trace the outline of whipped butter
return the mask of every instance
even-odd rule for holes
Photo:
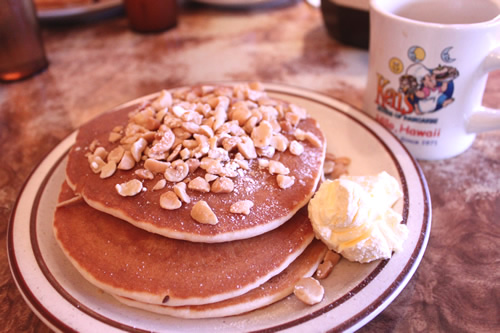
[[[343,176],[338,179],[324,181],[309,203],[308,210],[310,219],[316,236],[324,242],[328,247],[349,260],[364,263],[379,259],[386,259],[391,257],[393,251],[397,252],[402,250],[403,243],[408,235],[407,225],[401,224],[402,216],[391,207],[402,197],[402,192],[396,179],[384,171],[375,176]]]

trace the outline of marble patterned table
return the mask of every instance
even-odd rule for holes
[[[131,31],[123,14],[93,21],[43,26],[43,36],[50,64],[48,70],[25,81],[0,85],[0,148],[2,163],[0,170],[0,239],[5,244],[9,216],[18,194],[31,171],[51,149],[76,128],[98,114],[125,101],[165,88],[205,81],[244,80],[284,83],[319,91],[361,108],[367,69],[368,52],[341,45],[327,35],[319,10],[300,2],[282,2],[278,5],[244,10],[231,10],[195,4],[183,5],[178,26],[164,33],[143,35]],[[433,206],[432,230],[427,250],[416,273],[407,286],[391,305],[360,331],[365,332],[491,332],[500,330],[500,245],[500,131],[479,134],[472,148],[460,156],[442,161],[420,163],[428,182]],[[48,328],[36,317],[23,300],[10,274],[5,245],[0,250],[0,332],[49,332]],[[500,108],[500,72],[490,75],[483,103],[488,106]]]

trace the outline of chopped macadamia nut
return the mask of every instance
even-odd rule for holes
[[[121,160],[117,168],[121,170],[128,170],[132,169],[135,165],[136,163],[130,151],[125,151],[124,155],[123,155]]]
[[[335,162],[338,164],[342,164],[347,166],[351,163],[351,159],[348,157],[337,157],[339,158],[335,158]]]
[[[314,134],[311,132],[306,132],[306,133],[305,137],[307,141],[311,143],[314,147],[321,147],[322,143],[320,139]]]
[[[211,186],[211,191],[215,193],[228,193],[232,192],[234,188],[234,184],[232,180],[230,178],[224,177],[220,177],[215,180]]]
[[[300,121],[300,116],[292,112],[288,112],[285,114],[285,118],[291,125],[291,126],[295,127]]]
[[[96,139],[94,139],[89,145],[89,151],[93,153],[95,150],[99,145],[99,141]]]
[[[207,182],[211,182],[215,180],[219,177],[218,175],[210,174],[211,173],[206,173],[204,177]]]
[[[143,138],[142,137],[139,139],[132,145],[131,150],[132,155],[135,161],[135,162],[139,162],[141,160],[142,154],[145,149],[147,145],[147,141]]]
[[[268,170],[269,168],[269,173],[274,174],[279,174],[284,175],[289,174],[290,170],[281,163],[281,162],[273,160],[270,160]]]
[[[226,161],[230,159],[229,158],[228,151],[222,148],[213,148],[215,149],[210,149],[208,152],[208,157],[213,159],[217,159],[222,161]]]
[[[118,142],[118,141],[122,139],[122,134],[113,132],[110,132],[109,136],[108,137],[108,141],[112,143]]]
[[[298,299],[307,304],[312,305],[319,303],[323,299],[324,293],[324,289],[322,285],[315,279],[311,277],[307,277],[300,279],[294,288],[294,293]]]
[[[272,136],[271,143],[272,147],[281,152],[283,152],[287,149],[289,141],[288,140],[284,135],[280,134],[277,134]]]
[[[136,179],[134,179],[127,182],[115,185],[115,188],[120,195],[123,196],[134,196],[141,192],[143,188],[143,186],[142,182]]]
[[[243,127],[243,128],[247,133],[251,133],[257,124],[259,120],[260,119],[256,116],[251,116],[247,121]]]
[[[101,147],[97,147],[92,155],[100,157],[102,160],[106,160],[108,153],[105,148]]]
[[[232,204],[230,207],[230,211],[231,213],[248,215],[250,213],[250,209],[254,206],[253,202],[249,200],[242,200]]]
[[[253,159],[257,157],[257,156],[254,144],[252,140],[248,137],[241,137],[241,142],[237,143],[238,151],[247,159]]]
[[[160,161],[152,159],[146,159],[144,163],[145,168],[153,173],[162,174],[167,170],[170,165],[170,163]]]
[[[182,203],[177,196],[173,191],[169,191],[162,194],[161,193],[160,200],[160,206],[165,209],[170,210],[174,210],[180,208],[182,205]]]
[[[302,141],[304,141],[306,138],[306,132],[299,128],[296,128],[294,132],[294,136],[297,140]]]
[[[321,280],[327,278],[333,269],[334,266],[332,262],[330,261],[324,261],[318,265],[318,267],[315,273],[315,276],[316,278]]]
[[[200,166],[200,162],[199,160],[194,158],[187,159],[185,163],[188,165],[189,171],[191,173],[192,173]]]
[[[286,176],[281,174],[277,175],[277,182],[279,187],[283,189],[286,189],[290,187],[294,184],[295,180],[295,177]]]
[[[199,128],[199,133],[209,138],[213,137],[214,135],[214,133],[211,127],[207,125],[201,125]]]
[[[272,158],[274,155],[276,151],[276,149],[272,146],[268,146],[261,148],[257,148],[256,150],[259,157],[263,157]]]
[[[329,152],[326,152],[325,159],[326,160],[335,161],[336,157],[333,153]]]
[[[171,153],[167,158],[167,162],[170,162],[176,160],[179,155],[182,148],[182,144],[177,144]]]
[[[256,82],[250,82],[248,85],[249,88],[256,91],[264,91],[264,85],[260,82],[254,81]]]
[[[335,162],[330,160],[326,160],[324,163],[323,170],[324,174],[331,174],[334,170],[335,166]]]
[[[289,107],[289,111],[294,114],[299,116],[301,118],[299,119],[304,119],[307,117],[307,113],[305,109],[294,104],[290,104]]]
[[[191,180],[188,184],[188,188],[195,191],[207,193],[210,192],[210,185],[204,178],[200,177],[196,177],[195,179]]]
[[[106,164],[101,157],[93,155],[89,155],[88,159],[91,170],[95,173],[100,173],[102,169]]]
[[[168,167],[164,173],[164,176],[166,180],[174,183],[182,181],[188,175],[189,171],[189,166],[184,161],[180,160],[175,160],[177,161],[172,162],[170,166]]]
[[[299,142],[295,140],[294,140],[290,143],[289,148],[289,150],[292,154],[297,156],[301,155],[304,151],[304,149],[303,145]]]
[[[173,106],[172,105],[172,96],[170,92],[166,90],[162,90],[157,98],[153,101],[152,106],[157,110],[159,110]]]
[[[117,167],[116,162],[112,161],[110,161],[104,165],[101,169],[100,176],[102,179],[111,177],[115,172]]]
[[[165,179],[160,179],[153,187],[152,189],[153,191],[160,190],[164,188],[165,188],[166,184],[167,183]]]
[[[258,164],[260,168],[265,169],[263,168],[268,168],[269,166],[269,162],[270,162],[269,160],[264,158],[260,158],[259,160],[258,158]]]
[[[186,183],[182,182],[178,182],[180,183],[176,183],[173,187],[173,189],[175,193],[182,201],[186,203],[190,203],[191,201],[190,197],[189,196],[186,191]]]
[[[198,133],[200,128],[200,126],[193,122],[183,122],[181,126],[184,129],[188,132],[191,133]]]
[[[227,152],[231,152],[233,149],[237,147],[238,143],[242,142],[240,137],[225,137],[221,139],[222,145],[222,146]]]
[[[187,140],[183,140],[182,144],[185,148],[189,149],[193,149],[197,147],[198,146],[198,142],[196,140],[192,139],[185,139]]]
[[[191,217],[196,221],[203,224],[209,224],[214,225],[218,223],[218,219],[206,201],[201,200],[194,204],[190,213]]]
[[[324,279],[329,276],[329,275],[333,269],[337,264],[341,258],[341,256],[337,253],[330,250],[326,253],[324,258],[322,262],[318,267],[315,274],[316,278],[320,279]]]
[[[341,258],[340,254],[339,254],[335,252],[330,250],[328,251],[327,251],[323,260],[326,261],[332,262],[332,263],[334,266],[339,262]]]
[[[144,179],[150,179],[148,180],[154,179],[154,174],[150,171],[146,169],[141,168],[134,171],[134,175],[135,173],[139,178]]]
[[[172,111],[175,115],[176,117],[181,118],[184,113],[188,111],[189,110],[185,109],[182,105],[176,105],[172,107]]]
[[[161,124],[160,121],[157,120],[155,116],[155,110],[149,107],[148,107],[143,110],[139,112],[132,116],[131,121],[142,127],[147,130],[154,130],[158,129]]]
[[[114,164],[118,164],[121,160],[125,152],[125,149],[121,146],[117,146],[117,147],[110,151],[107,157],[107,161],[110,162],[112,161],[116,163]]]
[[[200,167],[200,168],[206,171],[207,173],[216,174],[218,175],[222,173],[223,169],[223,167],[221,163],[221,161],[211,158],[207,157],[205,157],[201,160]]]
[[[185,148],[181,150],[179,154],[180,154],[180,156],[183,160],[187,160],[191,155],[191,151],[187,148]]]
[[[249,165],[247,160],[245,160],[235,159],[234,161],[236,162],[241,169],[245,170],[249,170]]]
[[[254,143],[254,146],[260,148],[268,146],[271,142],[271,139],[273,135],[273,130],[272,126],[269,121],[263,120],[258,126],[253,129],[251,133],[251,137]]]
[[[246,107],[239,107],[232,112],[232,120],[236,120],[240,126],[243,126],[250,117],[251,115],[251,111]]]
[[[334,167],[332,172],[328,174],[328,178],[334,179],[338,178],[343,175],[348,174],[348,167],[350,163],[351,162],[349,158],[345,157],[334,158]]]
[[[173,145],[176,137],[170,127],[164,125],[159,128],[158,135],[160,136],[160,140],[154,143],[151,147],[148,152],[148,156],[151,158],[160,160],[165,158],[167,156],[170,149]]]

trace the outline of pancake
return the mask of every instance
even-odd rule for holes
[[[160,305],[149,304],[118,296],[115,296],[116,299],[127,305],[148,311],[177,317],[193,319],[194,318],[209,318],[230,316],[245,313],[274,303],[284,298],[293,293],[294,285],[303,277],[307,277],[312,275],[323,258],[326,251],[325,245],[318,240],[314,240],[303,253],[280,274],[272,278],[267,282],[243,295],[219,302],[204,305],[192,306],[183,306],[175,307]]]
[[[225,167],[230,165],[238,170],[229,177],[235,188],[229,193],[213,193],[215,181],[211,181],[212,190],[206,193],[190,189],[190,181],[199,177],[206,179],[209,169],[203,169],[203,164],[180,181],[188,184],[189,203],[183,202],[180,208],[173,210],[164,209],[159,204],[161,196],[172,190],[176,182],[167,181],[165,187],[160,190],[152,190],[166,176],[162,173],[154,173],[150,179],[141,179],[136,172],[144,172],[147,157],[152,155],[152,146],[159,143],[165,135],[155,130],[143,130],[142,135],[148,143],[140,160],[129,170],[118,169],[109,178],[101,179],[102,174],[92,172],[88,162],[96,143],[108,153],[121,144],[130,149],[126,132],[131,119],[137,120],[143,113],[152,112],[156,119],[167,110],[169,115],[162,120],[177,131],[179,123],[174,119],[172,106],[156,111],[165,94],[148,102],[103,114],[80,128],[75,144],[70,152],[66,172],[67,181],[75,192],[81,194],[87,203],[94,208],[117,217],[134,225],[139,228],[171,238],[200,242],[224,242],[253,237],[277,228],[293,216],[311,197],[320,178],[326,147],[325,138],[315,120],[305,115],[303,110],[286,102],[270,99],[263,91],[247,89],[246,94],[259,94],[260,98],[237,97],[241,88],[228,89],[231,96],[227,113],[228,120],[222,127],[227,126],[229,119],[239,124],[235,110],[245,103],[252,106],[251,111],[258,115],[273,108],[278,114],[277,118],[269,121],[273,126],[273,137],[284,137],[289,143],[294,142],[304,149],[300,155],[292,153],[292,143],[280,150],[268,145],[256,150],[255,158],[245,157],[238,148],[221,148],[225,136],[240,139],[251,135],[249,128],[241,133],[242,127],[230,133],[216,134],[218,141],[214,153],[227,152]],[[203,95],[202,91],[211,91],[203,87],[196,87],[186,93],[173,92],[173,105],[179,106],[195,99],[197,108],[210,107],[206,120],[208,124],[219,106],[211,102],[214,98],[223,98],[228,91],[223,89]],[[217,218],[216,224],[202,224],[193,219],[190,213],[198,201],[205,201]],[[125,197],[117,194],[116,185],[125,183],[138,178],[143,188],[137,195]],[[253,205],[248,215],[231,212],[231,205],[245,200]],[[280,162],[286,171],[276,170],[272,173],[266,163]],[[198,148],[188,149],[194,142],[192,135],[181,147],[188,154]],[[142,125],[154,127],[159,125],[153,121],[148,122],[141,118]],[[118,137],[125,132],[120,141],[110,142],[110,136]],[[197,158],[203,162],[208,153],[204,152]],[[279,176],[294,184],[279,183]],[[178,157],[176,161],[188,161],[192,159]],[[156,160],[164,162],[166,158],[155,156]],[[203,136],[201,128],[195,135]],[[254,128],[264,123],[264,117]],[[277,133],[274,127],[282,128]],[[282,171],[287,175],[276,175]],[[176,136],[177,143],[182,141]]]
[[[133,299],[140,302],[173,306],[188,305],[196,305],[217,302],[244,294],[264,283],[281,272],[302,253],[314,238],[313,231],[305,210],[301,210],[291,219],[279,228],[259,236],[239,241],[208,244],[171,239],[139,229],[112,216],[93,209],[82,200],[73,200],[74,195],[67,184],[63,184],[59,199],[60,204],[55,211],[53,227],[56,239],[65,254],[78,271],[91,283],[106,292]]]

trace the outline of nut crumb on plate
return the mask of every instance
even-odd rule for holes
[[[311,277],[306,277],[301,279],[300,279],[294,288],[294,293],[298,299],[307,304],[312,305],[316,304],[322,301],[324,294],[324,290],[323,286],[319,282],[319,281]]]

